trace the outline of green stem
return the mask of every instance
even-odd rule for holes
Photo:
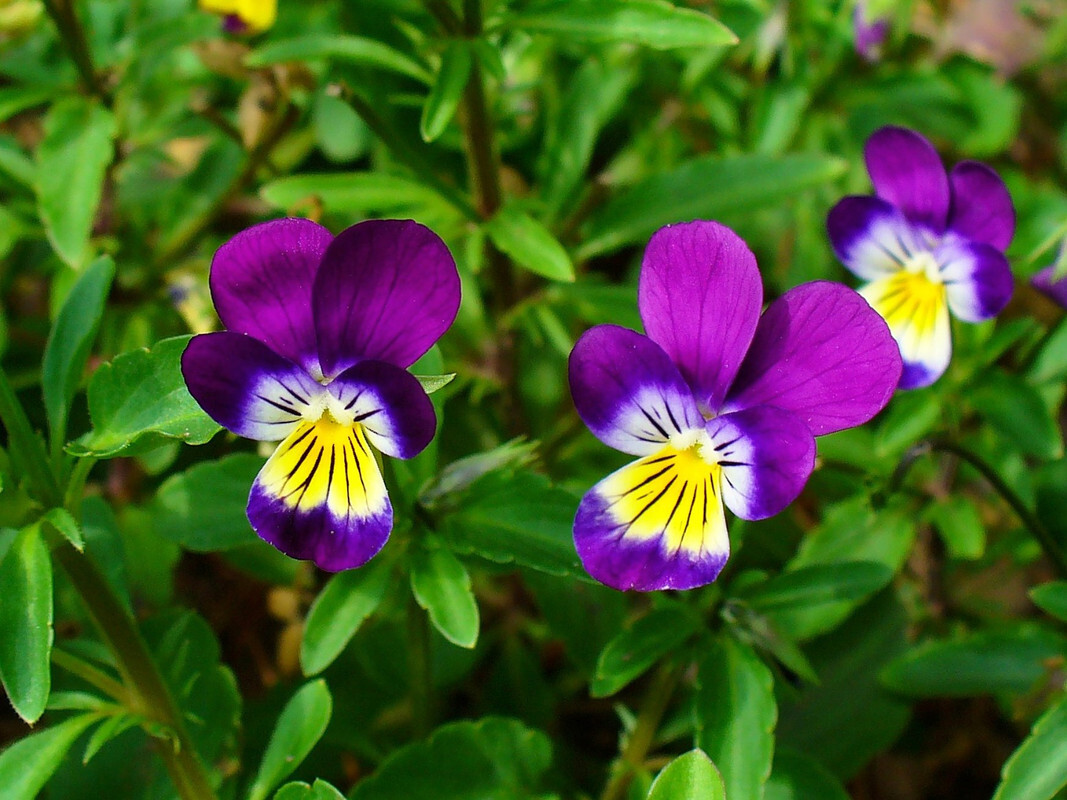
[[[78,677],[129,708],[133,705],[130,693],[121,683],[89,663],[71,654],[54,647],[51,652],[51,659],[57,666]]]
[[[409,672],[414,733],[416,738],[424,738],[433,730],[435,711],[433,704],[429,620],[426,612],[418,604],[412,594],[408,607],[408,644]]]
[[[158,741],[157,749],[182,800],[214,800],[216,795],[190,740],[180,713],[129,613],[91,560],[67,542],[61,542],[52,552],[54,560],[58,562],[79,594],[89,614],[109,649],[115,654],[119,671],[128,689],[131,707],[173,731],[173,741]]]
[[[641,768],[654,741],[656,733],[681,677],[682,671],[678,665],[665,663],[660,666],[646,695],[634,729],[622,753],[613,766],[611,778],[601,795],[600,800],[623,800],[634,770]]]
[[[425,5],[427,9],[438,21],[446,32],[451,35],[459,33],[463,27],[462,22],[453,9],[447,0],[425,0]]]
[[[45,10],[54,22],[67,50],[77,69],[88,91],[106,104],[111,102],[95,71],[92,61],[89,47],[71,0],[44,0]]]
[[[929,452],[943,452],[955,455],[980,473],[983,477],[1012,509],[1041,547],[1061,576],[1067,577],[1067,557],[1057,541],[1036,515],[990,465],[974,452],[948,439],[934,438],[918,444],[907,452],[890,479],[889,492],[899,488],[911,467],[921,456]]]
[[[37,499],[47,506],[52,507],[59,505],[62,499],[62,494],[55,476],[49,465],[48,457],[40,440],[35,434],[22,405],[19,401],[3,369],[0,369],[0,418],[7,430],[12,457],[27,477]]]

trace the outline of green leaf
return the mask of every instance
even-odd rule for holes
[[[373,211],[399,210],[441,199],[436,193],[419,182],[401,177],[374,172],[356,172],[352,173],[301,174],[280,178],[263,185],[260,192],[264,200],[277,208],[290,209],[313,201],[321,205],[324,211],[335,213],[364,214]]]
[[[765,789],[763,800],[849,800],[849,796],[839,781],[816,761],[800,753],[786,749],[776,751],[773,763],[772,772]]]
[[[264,462],[261,457],[246,452],[198,464],[183,472],[170,477],[159,487],[150,507],[153,529],[160,535],[196,552],[212,552],[254,543],[257,539],[248,522],[245,511],[250,487]]]
[[[535,445],[516,438],[492,449],[464,457],[448,464],[428,487],[420,493],[419,499],[421,503],[431,507],[467,489],[476,481],[495,471],[517,469],[528,464],[533,458]]]
[[[112,113],[96,102],[84,97],[68,97],[57,102],[51,107],[44,121],[44,137],[37,150],[37,173],[36,182],[39,213],[50,241],[61,258],[74,268],[79,268],[85,259],[89,237],[102,193],[106,170],[113,157],[113,143],[116,133],[116,124]]]
[[[85,748],[82,759],[82,764],[87,764],[107,742],[117,737],[128,729],[145,722],[144,718],[139,715],[122,713],[110,717],[102,722],[90,736]]]
[[[323,59],[388,70],[410,77],[427,85],[431,85],[432,77],[424,67],[403,53],[376,40],[358,36],[313,34],[269,43],[250,53],[245,60],[247,66],[257,68],[284,62]]]
[[[70,748],[86,728],[100,718],[94,714],[84,714],[64,721],[43,731],[34,733],[19,740],[0,753],[0,784],[3,788],[5,800],[33,800],[58,767]]]
[[[178,439],[190,444],[202,444],[211,439],[221,428],[203,412],[187,390],[180,368],[180,358],[191,336],[181,336],[159,341],[152,347],[123,354],[96,370],[88,386],[89,409],[94,428],[90,433],[68,446],[68,451],[75,455],[102,458],[143,453],[171,439]]]
[[[846,622],[831,633],[809,642],[805,650],[819,679],[818,685],[809,685],[792,697],[782,699],[776,733],[778,745],[793,748],[814,759],[841,779],[850,778],[877,753],[886,750],[906,727],[910,714],[910,704],[881,687],[877,679],[878,672],[891,660],[906,649],[905,627],[908,623],[907,615],[893,591],[886,589],[857,610]]]
[[[0,89],[0,122],[5,121],[24,110],[48,102],[57,94],[57,89],[53,87],[26,87],[10,86]]]
[[[674,759],[658,775],[649,792],[647,800],[727,800],[722,777],[714,764],[702,750],[695,749]]]
[[[432,394],[439,390],[453,381],[457,373],[448,373],[439,375],[415,375],[414,377],[418,380],[424,391],[428,394]]]
[[[281,787],[274,796],[273,800],[345,800],[343,794],[330,784],[318,778],[312,786],[302,782],[293,782]]]
[[[454,41],[449,43],[442,55],[439,71],[423,107],[420,122],[420,132],[424,141],[431,142],[437,139],[444,131],[455,114],[466,88],[471,69],[471,52],[466,41]]]
[[[724,25],[706,14],[693,10],[681,8],[660,0],[550,0],[536,4],[508,17],[507,26],[531,32],[555,35],[567,41],[635,43],[662,50],[687,47],[700,48],[735,44],[738,38]]]
[[[1062,697],[1036,721],[1030,734],[1006,762],[1002,771],[1002,779],[992,800],[1051,800],[1067,783],[1067,697]]]
[[[985,552],[986,542],[985,528],[978,510],[970,499],[956,494],[938,501],[928,508],[927,515],[939,532],[947,547],[949,554],[955,558],[974,560],[982,557]]]
[[[1046,459],[1054,459],[1063,455],[1063,442],[1059,427],[1037,390],[1018,377],[999,371],[986,372],[967,394],[967,399],[1001,436],[1002,442],[1022,453]]]
[[[50,510],[42,516],[41,521],[51,526],[65,538],[79,551],[83,551],[85,544],[84,536],[78,523],[66,509],[57,507]]]
[[[115,273],[114,263],[110,257],[102,256],[94,261],[80,276],[66,298],[48,338],[44,352],[42,372],[42,389],[47,416],[53,439],[62,443],[66,435],[67,417],[72,401],[81,381],[82,375],[105,308],[105,304]]]
[[[801,607],[807,607],[841,601],[857,601],[867,598],[888,584],[893,576],[893,570],[881,563],[864,561],[847,561],[829,564],[817,564],[782,573],[739,594],[755,609],[764,612]]]
[[[414,742],[396,751],[368,778],[358,783],[350,794],[351,800],[447,800],[534,800],[543,796],[538,790],[541,777],[551,764],[551,743],[544,734],[526,727],[514,720],[491,717],[476,722],[462,721],[441,726],[427,740]]]
[[[651,612],[637,621],[632,627],[619,633],[609,642],[600,655],[590,693],[594,697],[606,697],[615,693],[646,671],[663,656],[681,645],[702,628],[700,618],[680,607],[665,607]]]
[[[1029,595],[1032,601],[1044,611],[1062,621],[1067,622],[1067,581],[1053,581],[1036,587],[1030,590]]]
[[[462,563],[446,547],[418,547],[412,552],[411,565],[411,587],[417,603],[427,611],[433,624],[446,639],[461,647],[473,648],[477,642],[479,631],[479,611],[471,586],[470,576]]]
[[[881,673],[881,681],[890,689],[912,696],[964,696],[1000,692],[1024,693],[1030,691],[1049,675],[1048,663],[1061,660],[1067,655],[1067,637],[1036,624],[1023,624],[1004,631],[982,631],[947,640],[931,641],[919,645],[895,660]]]
[[[541,276],[558,281],[573,282],[575,278],[574,266],[567,252],[551,232],[540,223],[512,204],[500,209],[486,224],[486,232],[496,246],[518,264]]]
[[[324,681],[317,680],[307,684],[297,691],[285,706],[272,734],[255,779],[248,791],[248,800],[265,800],[269,792],[297,768],[319,740],[325,731],[331,715],[332,703],[330,694]]]
[[[892,502],[883,509],[872,509],[868,499],[861,496],[836,504],[828,509],[821,524],[804,538],[797,555],[788,566],[789,573],[812,565],[862,561],[881,563],[894,572],[901,567],[911,549],[916,531],[916,522],[906,504]],[[768,613],[778,628],[789,633],[794,639],[803,640],[830,630],[847,617],[858,604],[858,600],[842,600],[808,606],[780,607]]]
[[[53,619],[52,567],[49,552],[37,525],[32,525],[22,530],[0,562],[0,586],[3,592],[3,601],[0,605],[0,679],[16,711],[22,719],[31,724],[37,721],[45,709],[50,691],[50,654],[54,638]]]
[[[729,798],[760,798],[771,770],[777,709],[773,688],[774,682],[772,673],[752,649],[726,634],[712,641],[700,660],[697,691],[694,701],[696,743],[712,760],[721,772]]]
[[[363,623],[377,608],[386,595],[393,573],[391,564],[381,558],[360,569],[341,572],[330,579],[311,606],[306,619],[300,653],[301,666],[306,675],[315,675],[327,667],[341,652]]]
[[[707,156],[692,160],[670,171],[656,174],[624,189],[591,217],[577,257],[583,260],[615,250],[632,243],[645,241],[658,228],[680,220],[703,219],[735,219],[739,213],[760,210],[787,202],[804,189],[832,181],[845,171],[845,162],[826,155],[798,154],[775,156],[749,154],[729,157]]]
[[[19,144],[14,140],[5,137],[0,139],[0,172],[5,173],[16,182],[29,189],[34,187],[36,175],[36,165],[23,151]],[[12,215],[7,214],[13,222],[18,219]]]
[[[589,580],[579,563],[573,542],[572,528],[577,499],[564,490],[552,487],[545,477],[528,472],[506,473],[489,473],[471,485],[461,503],[441,520],[441,530],[453,549],[460,553],[473,554],[498,563],[521,565],[554,575],[563,575]]]

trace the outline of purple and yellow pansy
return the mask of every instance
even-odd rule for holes
[[[1005,184],[989,166],[973,161],[960,162],[947,174],[935,149],[925,138],[911,130],[887,126],[872,134],[866,145],[864,158],[877,196],[846,196],[829,213],[827,228],[833,248],[841,262],[866,283],[859,291],[886,320],[900,348],[905,366],[899,388],[910,389],[931,385],[945,372],[951,357],[950,314],[965,322],[981,322],[996,316],[1010,299],[1014,282],[1004,251],[1014,235],[1015,211]]]
[[[575,345],[568,366],[572,394],[579,415],[597,439],[638,459],[596,484],[582,499],[573,525],[576,548],[586,570],[599,581],[620,590],[688,589],[714,581],[729,556],[725,508],[744,519],[757,520],[777,514],[799,495],[815,464],[815,436],[865,423],[886,405],[901,375],[901,357],[886,324],[857,293],[838,283],[816,282],[796,287],[771,303],[762,315],[763,289],[755,258],[744,242],[729,229],[715,222],[699,221],[664,227],[653,236],[644,255],[637,299],[645,335],[614,325],[599,325],[586,332]]]
[[[283,219],[257,225],[235,236],[218,250],[211,265],[210,286],[215,308],[227,330],[194,336],[182,357],[182,371],[191,394],[212,418],[236,435],[261,441],[280,442],[252,485],[246,513],[256,534],[286,554],[334,572],[363,565],[382,548],[392,528],[392,507],[373,451],[408,459],[422,451],[434,436],[437,416],[419,381],[406,369],[430,348],[454,321],[460,302],[460,282],[455,263],[444,242],[429,229],[412,221],[381,220],[359,223],[336,236],[308,219]]]

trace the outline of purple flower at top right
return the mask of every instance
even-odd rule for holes
[[[854,274],[868,282],[858,290],[886,321],[899,347],[905,367],[898,388],[913,389],[931,385],[945,372],[951,357],[950,314],[965,322],[978,323],[996,316],[1008,304],[1013,288],[1012,274],[1004,252],[1014,235],[1015,211],[1005,184],[992,168],[975,161],[961,161],[947,174],[933,145],[917,132],[897,127],[884,127],[873,133],[865,145],[865,159],[876,196],[848,196],[839,201],[830,212],[826,225],[835,254]]]

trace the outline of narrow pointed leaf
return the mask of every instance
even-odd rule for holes
[[[104,311],[105,303],[115,272],[114,263],[110,257],[102,256],[94,261],[80,276],[65,300],[47,341],[43,359],[42,376],[42,388],[47,416],[53,438],[65,438],[69,408],[80,383],[84,369]]]
[[[255,779],[248,792],[248,800],[265,800],[271,791],[299,766],[324,733],[332,712],[332,699],[324,681],[317,680],[307,684],[294,694],[283,710],[272,734]]]
[[[649,669],[658,659],[680,646],[702,627],[699,618],[681,608],[667,607],[651,612],[637,621],[632,627],[619,633],[609,642],[600,655],[590,693],[594,697],[606,697],[615,693]]]
[[[52,567],[49,552],[37,525],[32,525],[22,530],[0,562],[0,584],[4,598],[0,605],[0,679],[18,715],[28,723],[35,723],[45,709],[50,691],[50,654],[54,636],[53,619]]]
[[[676,758],[662,770],[651,787],[647,800],[727,800],[722,777],[714,764],[702,750],[695,749]]]
[[[555,281],[573,282],[575,278],[573,262],[565,249],[546,227],[515,206],[506,206],[486,223],[486,231],[495,245],[518,264],[537,274]]]
[[[70,719],[19,740],[0,753],[0,782],[5,800],[33,800],[59,766],[69,749],[88,726],[100,718],[94,714],[85,714]]]
[[[407,55],[376,40],[359,36],[311,34],[304,36],[272,42],[252,52],[244,61],[250,67],[257,68],[283,62],[325,59],[389,70],[429,85],[433,79],[425,68]]]
[[[411,570],[411,586],[416,600],[421,607],[426,609],[434,626],[450,641],[461,647],[473,648],[477,641],[479,630],[479,613],[477,603],[471,588],[470,576],[462,563],[448,550],[442,547],[417,548],[412,555]]]
[[[442,55],[440,69],[424,105],[420,122],[420,132],[424,141],[432,142],[440,136],[455,115],[467,84],[471,69],[471,51],[465,42],[457,41],[449,44]]]
[[[1037,720],[1030,734],[1003,766],[1002,779],[992,800],[1049,800],[1067,784],[1067,698],[1062,697]]]

